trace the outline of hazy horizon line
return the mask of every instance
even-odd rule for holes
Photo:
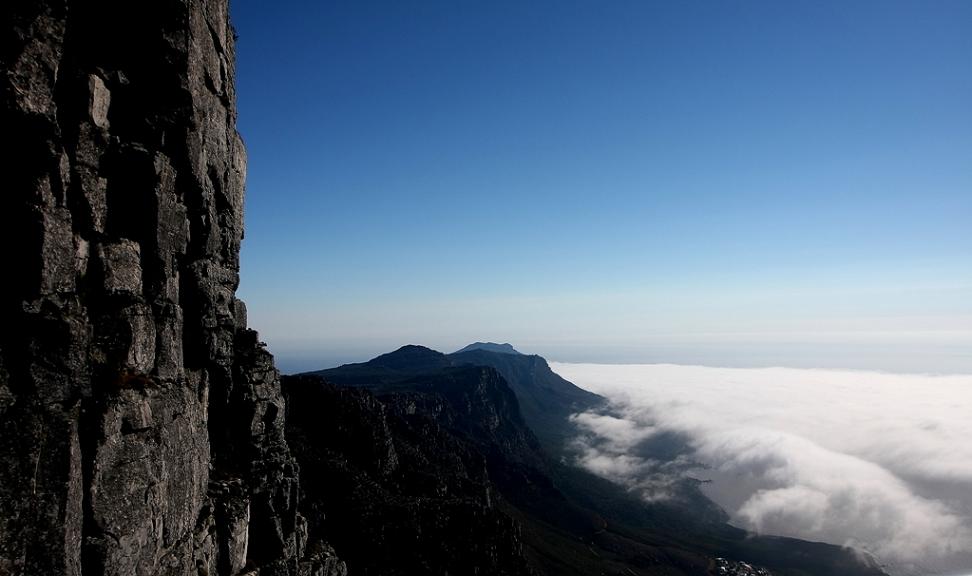
[[[861,358],[842,361],[838,358],[823,359],[819,358],[786,359],[781,356],[772,360],[767,359],[761,360],[755,359],[752,350],[741,353],[728,361],[725,357],[706,360],[683,358],[659,359],[612,359],[604,358],[600,359],[584,358],[584,354],[566,354],[522,349],[514,343],[514,347],[521,353],[540,356],[552,364],[623,366],[671,366],[745,370],[750,369],[766,369],[819,370],[837,372],[891,374],[925,376],[972,376],[972,359],[960,358],[959,364],[970,364],[968,368],[943,366],[938,368],[927,366],[893,366],[876,362],[868,362]],[[276,353],[270,345],[280,372],[287,374],[328,369],[347,364],[362,363],[407,345],[418,345],[447,354],[460,350],[464,346],[445,347],[408,342],[400,345],[374,350],[338,350],[323,348],[304,350],[286,350]],[[777,356],[768,351],[761,354],[765,356]]]

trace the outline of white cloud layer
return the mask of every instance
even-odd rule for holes
[[[756,531],[852,546],[872,552],[899,573],[955,573],[972,569],[972,376],[941,376],[779,368],[751,369],[664,365],[610,365],[551,363],[554,370],[577,385],[607,397],[612,405],[607,413],[584,413],[573,417],[585,434],[578,442],[578,462],[590,470],[631,487],[650,501],[665,498],[675,470],[683,470],[686,458],[710,467],[693,475],[714,480],[706,491],[731,514],[734,524]],[[676,464],[635,448],[663,432],[687,438],[688,450]]]

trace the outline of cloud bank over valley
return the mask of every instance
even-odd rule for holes
[[[972,375],[937,376],[850,371],[779,368],[747,369],[668,365],[616,365],[551,363],[554,370],[577,385],[607,397],[611,404],[605,411],[581,413],[573,417],[581,432],[575,444],[579,465],[626,486],[649,501],[675,498],[669,488],[680,474],[708,480],[704,491],[730,514],[733,524],[758,532],[846,545],[875,554],[894,574],[952,574],[972,570],[972,408]]]

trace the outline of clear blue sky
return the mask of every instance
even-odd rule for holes
[[[560,360],[809,365],[940,371],[972,371],[972,1],[867,2],[421,1],[266,2],[234,0],[231,8],[238,39],[239,126],[248,147],[249,163],[241,296],[248,301],[251,325],[260,330],[285,371],[359,360],[406,343],[422,343],[448,351],[474,340],[498,340]]]

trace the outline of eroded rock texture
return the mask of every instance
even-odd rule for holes
[[[0,294],[0,574],[64,574],[340,574],[344,567],[320,544],[308,555],[306,524],[297,512],[298,475],[283,436],[283,402],[273,360],[246,326],[245,306],[236,298],[242,221],[245,151],[235,129],[234,36],[228,21],[226,0],[165,0],[156,2],[49,0],[6,0],[0,7],[0,128],[4,143],[0,222],[6,261]]]

